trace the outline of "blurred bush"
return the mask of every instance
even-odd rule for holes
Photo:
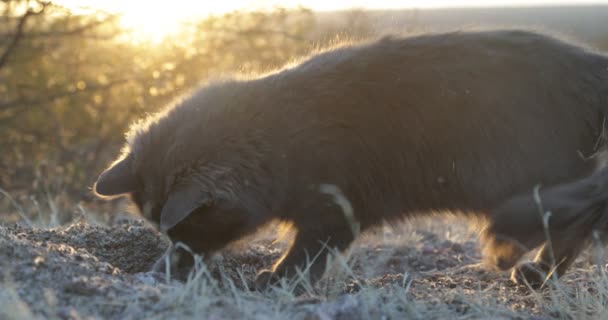
[[[132,41],[132,34],[121,28],[118,16],[93,10],[74,12],[50,2],[29,0],[3,0],[0,7],[0,187],[17,198],[27,196],[24,201],[34,201],[39,196],[61,198],[69,206],[71,201],[92,200],[89,188],[100,171],[115,156],[123,142],[123,134],[131,122],[147,113],[153,112],[184,92],[211,77],[231,72],[256,73],[275,68],[324,44],[346,35],[345,31],[355,26],[360,36],[367,32],[365,16],[354,11],[344,24],[319,27],[317,20],[311,11],[304,8],[289,10],[279,8],[265,12],[234,12],[185,23],[179,33],[158,42]],[[5,210],[10,203],[0,195],[0,210]]]

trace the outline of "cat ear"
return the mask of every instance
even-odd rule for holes
[[[134,191],[137,186],[137,181],[132,169],[132,157],[125,157],[125,158],[114,163],[100,175],[94,186],[95,193],[102,196],[114,196]]]
[[[160,229],[163,233],[169,230],[189,216],[193,211],[202,206],[211,204],[211,197],[200,186],[195,183],[190,183],[180,186],[171,192],[162,210],[160,220]]]

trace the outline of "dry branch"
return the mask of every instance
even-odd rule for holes
[[[24,34],[25,26],[28,19],[33,16],[41,15],[50,4],[50,2],[45,2],[37,1],[41,6],[39,10],[35,10],[31,8],[27,9],[25,13],[18,19],[17,25],[11,39],[9,43],[0,57],[0,68],[6,65],[9,57],[12,53],[17,47]]]

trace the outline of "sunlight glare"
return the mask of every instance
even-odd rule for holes
[[[122,26],[132,32],[133,40],[140,41],[146,41],[159,42],[164,38],[175,34],[179,29],[181,23],[188,18],[182,12],[174,10],[169,10],[158,2],[154,2],[148,3],[144,6],[136,2],[130,2],[125,4],[120,10],[121,19],[120,22]]]
[[[608,0],[585,1],[565,0],[377,0],[373,1],[365,0],[282,0],[237,0],[203,1],[190,0],[154,1],[107,0],[103,1],[85,0],[58,0],[61,4],[71,8],[87,7],[99,9],[120,14],[122,26],[132,31],[133,41],[148,41],[157,42],[176,33],[184,21],[201,18],[211,14],[221,14],[236,10],[244,10],[267,9],[279,6],[284,7],[296,7],[300,5],[311,9],[324,11],[356,8],[379,9],[419,8],[460,7],[491,6],[522,6],[549,4],[581,4],[585,2],[608,2]]]
[[[189,20],[201,18],[211,14],[221,14],[234,10],[249,7],[240,0],[226,0],[214,2],[204,2],[193,0],[174,0],[170,2],[152,1],[143,2],[137,1],[113,0],[100,1],[86,0],[61,0],[61,4],[72,9],[86,8],[102,10],[120,15],[120,23],[122,27],[131,31],[132,40],[138,42],[144,42],[148,41],[157,42],[178,32],[181,24]]]

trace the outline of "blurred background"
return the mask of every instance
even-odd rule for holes
[[[271,70],[330,44],[369,38],[391,33],[406,35],[427,32],[507,27],[530,28],[554,34],[608,52],[608,1],[464,1],[394,1],[388,0],[366,1],[260,1],[226,0],[210,2],[178,0],[168,1],[68,0],[51,2],[34,0],[1,0],[0,5],[0,221],[29,220],[57,226],[78,216],[92,213],[107,218],[121,209],[116,201],[107,202],[95,200],[90,189],[98,174],[116,156],[124,141],[124,133],[131,122],[157,110],[212,77],[234,73],[257,73]]]

